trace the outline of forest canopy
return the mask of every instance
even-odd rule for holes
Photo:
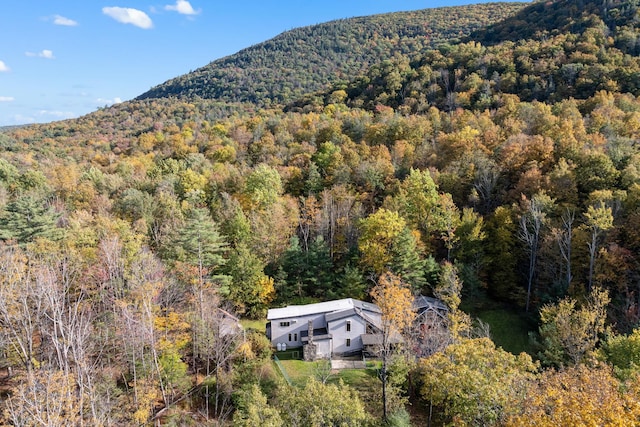
[[[573,425],[638,423],[640,288],[640,82],[638,7],[631,1],[598,2],[561,0],[529,4],[497,4],[360,18],[295,30],[173,81],[141,97],[73,120],[6,129],[0,134],[0,335],[7,388],[2,409],[3,422],[12,425],[44,418],[51,424],[138,425],[153,422],[194,422],[239,425],[312,425],[318,419],[332,425],[377,425],[383,416],[390,420],[432,420],[435,425]],[[394,327],[412,346],[385,349],[380,376],[364,387],[326,379],[319,364],[312,381],[289,386],[270,363],[272,350],[262,326],[268,308],[342,298],[379,299],[389,285],[399,294],[437,297],[449,310],[437,324],[429,324],[430,339],[406,322]],[[474,317],[490,309],[522,320],[532,334],[519,355],[508,353]],[[311,56],[298,56],[300,66],[277,82],[262,69],[291,56],[293,47],[307,46]],[[311,41],[336,54],[327,59],[354,66],[343,70],[312,62]],[[227,79],[219,85],[207,80],[213,68]],[[259,328],[238,328],[238,321],[258,320]],[[251,81],[231,78],[230,69],[253,76]],[[449,24],[436,20],[445,13],[454,18]],[[303,70],[308,81],[292,84]],[[378,390],[384,384],[384,414]],[[52,395],[59,405],[47,406]]]

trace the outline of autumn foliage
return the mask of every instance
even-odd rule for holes
[[[136,99],[76,119],[0,130],[0,365],[3,369],[2,424],[132,425],[166,423],[306,425],[309,417],[350,425],[372,421],[362,408],[403,419],[404,402],[412,401],[416,419],[455,425],[638,425],[638,328],[640,324],[640,150],[640,49],[636,2],[556,0],[529,4],[482,5],[348,20],[296,30],[169,82]],[[316,384],[294,391],[280,384],[269,362],[271,347],[262,330],[240,330],[239,319],[261,322],[270,307],[355,297],[379,305],[382,320],[369,331],[387,337],[377,355],[383,363],[359,394],[366,402],[343,406],[356,395],[350,385]],[[474,315],[489,310],[516,315],[530,331],[517,331],[530,355],[513,355],[500,348],[502,337],[475,321]],[[439,299],[435,323],[418,322],[412,304],[417,294]],[[381,389],[385,399],[373,399],[365,389]],[[438,345],[424,336],[436,324]]]

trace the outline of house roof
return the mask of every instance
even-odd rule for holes
[[[429,297],[422,295],[418,295],[414,300],[413,305],[413,309],[418,312],[422,312],[428,310],[437,310],[448,311],[448,307],[440,300],[435,298]]]
[[[313,341],[320,341],[332,339],[332,334],[328,334],[327,328],[318,328],[313,330]],[[309,341],[308,330],[304,330],[300,332],[301,341],[304,343]]]
[[[364,346],[369,346],[382,345],[383,341],[383,334],[362,334],[361,339]],[[402,337],[399,334],[395,333],[388,336],[388,342],[391,344],[398,344],[404,341]]]
[[[355,308],[372,312],[380,313],[379,308],[373,304],[350,298],[336,300],[304,305],[294,305],[281,308],[271,309],[268,310],[267,319],[272,320],[287,318],[299,317],[317,314],[338,312]]]
[[[313,329],[313,333],[314,337],[317,336],[324,335],[328,335],[328,331],[327,328],[322,327],[324,328],[317,328]],[[300,333],[301,338],[308,337],[308,330],[302,330]]]
[[[348,308],[350,309],[340,310],[325,314],[325,318],[327,322],[328,322],[346,317],[348,317],[356,314],[357,312],[355,308]]]
[[[381,328],[380,316],[370,315],[373,313],[380,314],[380,311],[377,306],[374,306],[376,310],[364,310],[356,307],[344,310],[329,313],[325,314],[325,318],[326,322],[330,322],[348,317],[354,316],[358,316],[363,319],[368,323],[379,329]]]

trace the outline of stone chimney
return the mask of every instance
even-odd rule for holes
[[[308,324],[308,343],[303,346],[303,360],[308,361],[312,361],[316,360],[317,356],[317,350],[316,346],[313,342],[313,321],[309,319]]]

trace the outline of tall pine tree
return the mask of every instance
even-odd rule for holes
[[[42,200],[29,196],[24,196],[16,199],[7,204],[5,211],[0,218],[0,240],[13,240],[22,245],[33,241],[38,238],[44,238],[52,240],[59,240],[62,236],[63,230],[57,227],[57,224],[60,214],[56,212]]]

